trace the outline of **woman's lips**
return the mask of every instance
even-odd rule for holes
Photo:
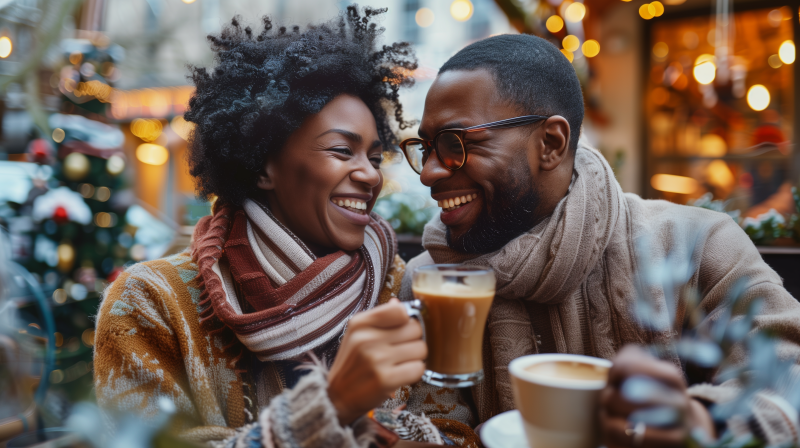
[[[361,212],[352,210],[346,206],[338,206],[339,199],[332,199],[330,202],[338,212],[342,214],[347,220],[356,225],[363,226],[368,225],[370,220],[369,211],[362,209]]]

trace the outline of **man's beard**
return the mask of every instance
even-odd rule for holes
[[[531,181],[532,177],[528,165],[522,165],[522,173],[514,173],[508,178],[512,181],[498,186],[492,199],[492,213],[489,212],[486,202],[475,223],[469,230],[459,237],[453,237],[449,227],[446,233],[447,244],[450,248],[463,253],[482,254],[493,252],[501,248],[515,238],[534,227],[538,219],[535,213],[539,203],[539,194],[534,188]],[[515,182],[516,178],[522,182]]]

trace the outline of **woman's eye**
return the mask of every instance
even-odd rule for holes
[[[337,152],[348,156],[352,155],[352,152],[350,148],[344,147],[333,147],[335,148],[331,148],[331,151]]]

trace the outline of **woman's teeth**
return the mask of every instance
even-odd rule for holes
[[[356,200],[344,199],[346,200],[339,199],[337,200],[333,200],[334,204],[338,205],[340,207],[345,208],[351,211],[358,213],[366,213],[367,206],[366,202]]]
[[[442,207],[444,211],[448,212],[456,209],[477,198],[479,196],[476,194],[470,194],[462,196],[443,200],[438,202],[439,207]]]

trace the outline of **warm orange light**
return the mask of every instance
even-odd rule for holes
[[[586,14],[586,8],[583,3],[575,2],[569,5],[565,10],[565,19],[571,22],[576,23],[582,21]]]
[[[652,19],[655,15],[655,11],[654,7],[650,4],[644,4],[640,6],[639,10],[639,14],[643,19],[648,20]]]
[[[160,120],[156,119],[135,119],[131,124],[131,132],[136,136],[146,142],[151,142],[156,140],[162,133],[163,126]]]
[[[136,150],[136,156],[139,161],[146,164],[158,166],[162,165],[168,161],[169,153],[167,149],[160,145],[149,143],[145,143],[138,146]]]
[[[694,179],[688,177],[666,174],[657,174],[651,177],[651,186],[655,189],[660,191],[683,194],[692,194],[698,187],[698,182]]]
[[[659,1],[655,1],[650,4],[653,8],[653,14],[655,17],[659,17],[664,14],[665,9],[663,4]]]
[[[561,17],[557,15],[553,15],[547,19],[545,26],[551,33],[555,33],[561,31],[564,26],[564,22]]]
[[[576,52],[580,47],[580,42],[577,36],[571,35],[567,35],[562,41],[563,48],[570,52]]]
[[[727,189],[733,186],[735,182],[735,179],[733,173],[725,162],[721,160],[714,160],[709,165],[706,171],[706,175],[709,183],[716,186]]]
[[[574,58],[574,54],[570,51],[565,49],[561,49],[562,54],[568,59],[570,63],[573,62]]]
[[[600,46],[598,42],[594,39],[590,39],[583,43],[582,48],[582,52],[586,57],[590,58],[594,57],[598,55],[600,51]]]
[[[761,111],[765,109],[769,106],[771,99],[768,89],[762,85],[758,84],[750,87],[747,93],[747,103],[754,111]]]
[[[669,53],[669,46],[664,42],[659,42],[654,45],[652,51],[653,55],[660,59],[665,58]]]

